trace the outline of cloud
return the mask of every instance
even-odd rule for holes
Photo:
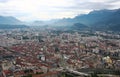
[[[76,10],[81,9],[79,10],[83,9],[82,10],[88,9],[89,10],[93,10],[100,9],[98,10],[103,9],[111,9],[117,6],[119,6],[116,8],[119,8],[120,6],[115,4],[116,3],[120,4],[120,3],[117,2],[120,2],[119,0],[83,0],[85,1],[76,0],[75,5],[74,6],[64,7],[62,8],[69,9],[74,9],[72,10],[78,9]]]
[[[0,0],[0,2],[2,2],[3,3],[9,1],[7,0]]]
[[[93,10],[100,9],[98,10],[103,9],[108,9],[114,7],[114,5],[104,3],[92,2],[88,2],[84,3],[78,3],[74,6],[72,6],[65,9],[81,9],[86,10],[84,9],[89,10]]]
[[[34,20],[38,19],[43,20],[53,19],[67,17],[73,17],[79,14],[87,13],[91,11],[91,10],[100,9],[115,9],[120,7],[120,1],[118,0],[0,0],[0,15],[9,16],[13,16],[19,18],[19,19],[28,21],[29,20]]]

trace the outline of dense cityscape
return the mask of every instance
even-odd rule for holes
[[[0,30],[0,77],[99,77],[119,77],[120,75],[120,33],[118,32],[106,31],[107,32],[99,31],[88,31],[90,30],[84,31],[78,31],[74,30],[70,31],[64,30],[58,30],[54,28],[25,28],[23,29],[18,29]]]
[[[120,0],[0,0],[0,77],[120,77]]]

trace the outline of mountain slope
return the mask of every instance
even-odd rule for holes
[[[72,25],[71,28],[74,29],[79,30],[88,28],[89,27],[85,25],[80,23],[76,23]]]
[[[98,22],[93,24],[93,28],[94,27],[98,29],[103,29],[108,30],[106,29],[116,31],[120,31],[120,9],[116,9],[118,10],[113,10],[112,14],[108,15],[108,17],[107,17],[102,20],[98,21]]]
[[[89,26],[94,26],[92,25],[98,22],[101,22],[109,19],[110,16],[114,14],[113,13],[116,11],[114,10],[107,10],[103,9],[105,10],[99,10],[91,11],[89,14],[76,16],[76,17],[72,20],[80,22]]]
[[[62,19],[56,22],[55,24],[61,25],[65,25],[69,27],[70,26],[75,24],[76,23],[80,23],[90,27],[94,29],[101,30],[101,29],[108,30],[120,31],[120,9],[111,10],[107,10],[103,9],[105,10],[97,10],[93,11],[88,14],[83,15],[79,15],[72,19],[68,18],[64,19]],[[78,28],[80,27],[79,25]]]
[[[21,28],[28,28],[28,26],[24,25],[24,23],[17,19],[11,16],[3,17],[5,16],[0,16],[0,29],[8,29]]]
[[[22,24],[24,23],[19,20],[11,16],[0,16],[0,24],[15,24],[13,25],[18,24]]]

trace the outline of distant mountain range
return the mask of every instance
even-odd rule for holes
[[[43,25],[58,26],[63,26],[72,27],[72,29],[79,29],[88,28],[88,27],[93,29],[96,30],[109,30],[120,31],[120,9],[109,10],[105,9],[103,10],[97,10],[91,11],[91,12],[87,14],[79,15],[73,18],[66,18],[54,20],[51,20],[46,22],[38,21],[33,23],[36,23],[36,25]]]
[[[26,25],[35,26],[48,26],[55,27],[59,26],[59,27],[61,26],[70,27],[73,29],[78,29],[89,28],[97,30],[109,30],[120,31],[120,9],[109,10],[103,9],[105,10],[97,10],[91,11],[91,12],[87,14],[79,15],[73,18],[70,18],[56,19],[48,21],[37,21],[29,23],[26,24],[26,23],[19,20],[13,17],[9,16],[8,17],[0,16],[0,28],[3,28],[8,27],[8,28],[12,26],[16,27],[20,27],[17,25],[19,25],[23,28],[24,27],[26,27]],[[16,24],[17,26],[15,26]],[[11,26],[8,26],[9,25]]]
[[[0,16],[0,24],[13,24],[11,25],[15,24],[14,25],[18,24],[22,24],[23,22],[11,16]]]
[[[24,22],[21,21],[11,16],[0,16],[0,29],[7,29],[20,28],[24,28],[29,27],[25,25]]]
[[[115,9],[117,10],[105,10],[93,11],[86,15],[84,15],[78,16],[73,19],[74,22],[79,22],[86,25],[91,27],[95,29],[99,29],[100,31],[100,29],[109,30],[120,31],[120,9]]]
[[[60,24],[60,25],[64,25],[65,26],[66,25],[66,26],[76,26],[75,28],[78,26],[78,28],[76,29],[83,28],[83,24],[85,27],[84,28],[86,28],[86,26],[87,26],[93,29],[97,29],[97,30],[114,30],[114,31],[120,31],[120,9],[115,9],[115,10],[105,10],[105,9],[104,10],[95,10],[95,11],[90,12],[89,14],[79,15],[71,19],[70,18],[62,19],[56,22],[55,24],[59,25]],[[74,24],[79,23],[79,24],[77,24],[77,26]],[[81,25],[82,24],[82,26]]]

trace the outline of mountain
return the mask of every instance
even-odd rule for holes
[[[11,16],[0,16],[0,24],[15,24],[13,25],[18,24],[23,24],[23,22]]]
[[[23,25],[25,24],[21,21],[11,16],[0,16],[0,29],[7,29],[20,28],[27,28],[29,26]]]
[[[62,27],[66,28],[79,29],[88,28],[96,30],[107,30],[120,31],[120,9],[116,9],[112,10],[102,9],[104,10],[97,10],[91,11],[91,12],[87,14],[79,15],[73,18],[67,18],[59,19],[55,19],[47,21],[35,21],[28,24],[28,25],[33,26],[44,26],[42,27],[48,26],[53,27],[57,27],[62,29]],[[24,23],[19,20],[13,17],[6,17],[0,16],[0,24],[15,24],[13,25]]]
[[[79,23],[76,23],[72,25],[71,28],[73,29],[80,30],[89,28],[89,27],[83,24]]]
[[[112,10],[108,13],[109,14],[105,16],[107,17],[102,17],[104,18],[100,20],[93,24],[93,27],[97,29],[110,30],[116,31],[120,31],[120,9],[116,9],[118,10]],[[108,11],[109,11],[109,10],[108,9]]]
[[[30,25],[37,26],[47,26],[48,25],[53,27],[60,26],[61,26],[66,25],[62,23],[64,22],[63,19],[51,19],[53,20],[43,21],[35,21],[31,23],[30,24]],[[64,25],[62,25],[62,24],[63,24]]]
[[[89,14],[81,15],[76,16],[73,20],[79,22],[80,22],[89,26],[94,26],[92,25],[98,22],[102,21],[109,17],[113,12],[112,10],[94,10],[96,11],[91,11]]]
[[[84,25],[84,27],[87,26],[90,28],[98,30],[103,30],[101,29],[105,30],[109,30],[120,31],[120,9],[110,10],[105,9],[103,10],[95,10],[90,12],[90,13],[82,15],[79,15],[73,18],[67,18],[61,19],[54,23],[53,25],[68,26],[68,27],[71,26],[75,26],[76,25],[75,29],[77,29],[76,27],[80,28]],[[78,25],[75,24],[78,23],[80,24]]]
[[[100,30],[104,29],[105,30],[109,30],[120,31],[120,9],[111,10],[107,10],[103,9],[105,10],[98,10],[90,12],[89,14],[77,16],[72,20],[78,22],[79,22],[88,26],[92,27],[94,29]]]

